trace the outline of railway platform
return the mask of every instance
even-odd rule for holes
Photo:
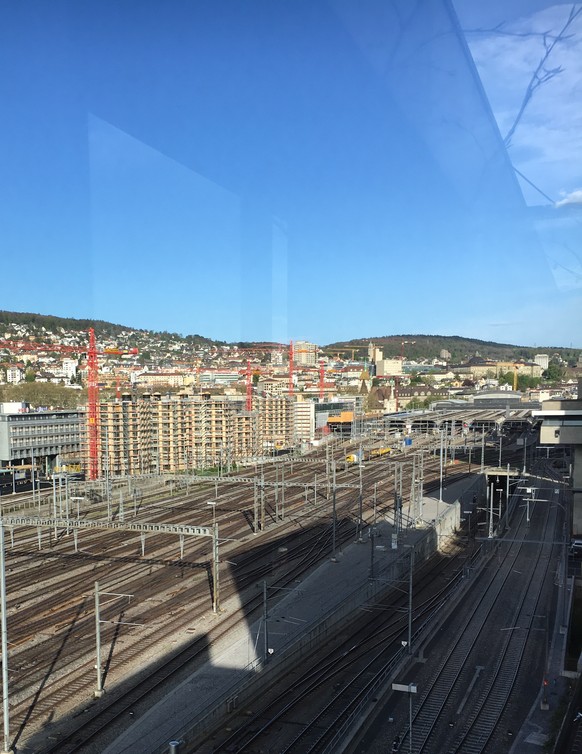
[[[567,633],[560,624],[560,620],[556,620],[549,646],[546,677],[525,721],[519,730],[515,730],[515,740],[510,750],[510,754],[541,754],[547,750],[547,745],[554,742],[564,709],[563,701],[570,698],[576,681],[562,674],[567,638]],[[569,600],[571,586],[566,593],[561,588],[557,608],[557,614],[562,615],[564,611],[564,599]]]
[[[408,558],[407,546],[420,542],[436,518],[450,519],[447,528],[452,530],[458,521],[465,499],[470,498],[481,477],[477,475],[443,486],[442,500],[425,496],[422,502],[422,519],[415,528],[403,529],[394,549],[392,520],[377,521],[375,538],[370,538],[368,529],[364,530],[361,541],[356,541],[356,529],[352,542],[338,549],[335,561],[328,559],[299,583],[289,589],[270,591],[268,584],[257,582],[256,588],[265,592],[263,618],[233,628],[224,638],[208,647],[208,660],[202,667],[137,720],[103,750],[103,754],[125,754],[138,751],[142,754],[156,754],[169,751],[169,741],[179,741],[184,732],[230,697],[239,710],[236,689],[261,676],[256,672],[271,662],[274,666],[286,648],[317,624],[324,625],[326,617],[344,606],[346,610],[365,610],[369,592],[371,566],[378,577],[400,558]],[[223,604],[223,613],[229,614],[238,608],[237,599]],[[190,749],[185,745],[175,750],[186,753]]]

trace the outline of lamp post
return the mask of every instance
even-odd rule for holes
[[[268,623],[268,613],[267,590],[267,583],[265,579],[263,582],[263,614],[264,636],[263,664],[267,664],[269,658],[269,654]]]
[[[470,541],[471,533],[471,519],[472,511],[470,510],[463,510],[463,515],[469,516],[468,517],[468,538]]]
[[[336,551],[336,526],[337,520],[336,507],[336,465],[334,460],[332,460],[332,549],[331,562],[337,562]]]
[[[218,527],[216,521],[216,501],[207,501],[207,505],[213,506],[213,523],[212,527],[213,531],[213,610],[214,614],[218,613],[220,608],[219,593],[219,550]]]
[[[80,517],[80,502],[84,500],[86,498],[79,496],[75,496],[71,498],[71,502],[72,502],[76,503],[77,513],[77,521]]]
[[[410,552],[408,595],[408,631],[407,654],[412,655],[412,617],[413,595],[413,579],[414,557],[414,545],[409,544],[405,544],[404,547],[409,548]]]
[[[409,752],[412,754],[413,748],[413,732],[412,725],[413,721],[412,714],[412,695],[417,693],[417,685],[414,683],[404,684],[392,683],[392,690],[408,693],[409,697]]]
[[[35,465],[34,450],[35,449],[31,448],[31,472],[32,492],[32,496],[33,506],[34,506],[36,499],[35,474]],[[40,495],[39,500],[38,506],[39,512],[38,514],[40,518]]]
[[[105,692],[103,685],[103,680],[101,662],[101,631],[100,626],[101,622],[100,603],[100,594],[113,597],[126,597],[130,600],[133,595],[120,593],[106,592],[101,592],[99,586],[99,582],[96,581],[94,587],[95,615],[96,658],[96,663],[95,667],[97,675],[97,681],[94,693],[94,698],[100,698]],[[141,625],[133,623],[128,625]]]
[[[439,502],[443,502],[442,498],[443,490],[443,440],[444,442],[443,433],[443,429],[439,430],[440,438],[440,465],[439,488]]]
[[[101,643],[100,620],[100,601],[99,584],[96,580],[94,593],[95,607],[96,652],[96,665],[95,665],[97,676],[96,688],[94,692],[94,697],[99,698],[103,695],[104,691],[102,679],[101,654]]]
[[[362,445],[360,442],[359,457],[359,503],[358,520],[356,541],[362,544],[363,540],[362,536],[363,524],[363,488],[362,469],[364,468],[363,463],[363,456]]]
[[[212,507],[213,514],[213,518],[212,522],[213,524],[213,528],[216,524],[216,507],[217,501],[207,501],[207,505]]]
[[[526,468],[527,450],[527,433],[524,439],[524,451],[523,468],[522,472],[525,476],[526,472]]]
[[[534,503],[535,497],[535,487],[530,487],[525,490],[531,497],[526,498],[526,521],[529,525],[530,519],[530,501]]]
[[[494,493],[494,485],[492,482],[488,488],[489,494],[489,532],[488,536],[490,539],[493,538],[493,515]]]

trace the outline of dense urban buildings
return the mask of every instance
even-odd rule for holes
[[[322,347],[307,341],[295,340],[289,348],[279,343],[221,345],[201,338],[194,340],[173,334],[120,329],[98,336],[98,396],[94,414],[98,424],[98,438],[90,434],[91,410],[85,389],[90,382],[87,333],[61,328],[56,333],[40,324],[7,324],[0,345],[0,385],[5,384],[5,395],[28,391],[32,397],[5,403],[0,422],[0,466],[33,464],[48,473],[57,468],[91,471],[90,455],[97,476],[190,471],[247,462],[258,457],[310,446],[328,431],[348,432],[364,417],[401,410],[427,408],[439,401],[476,401],[497,391],[500,403],[575,397],[575,379],[581,366],[570,358],[570,383],[555,380],[566,375],[566,364],[558,353],[537,353],[514,350],[513,358],[490,358],[474,350],[455,362],[441,340],[429,358],[417,343],[428,336],[402,336],[388,341]],[[553,382],[539,385],[542,376],[552,372]]]

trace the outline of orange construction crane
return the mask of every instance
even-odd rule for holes
[[[351,361],[353,362],[355,359],[355,352],[361,350],[365,348],[363,345],[358,347],[335,347],[328,349],[323,349],[324,353],[330,354],[338,360],[342,359],[341,353],[346,353],[351,354]]]
[[[98,352],[96,345],[94,328],[89,328],[89,343],[87,348],[49,343],[49,344],[23,340],[16,341],[8,340],[0,340],[0,349],[6,349],[12,352],[20,352],[35,351],[59,353],[86,353],[88,373],[87,381],[88,391],[88,429],[89,451],[89,480],[95,480],[99,474],[98,462],[99,442],[98,381],[98,355],[119,355],[130,354],[135,355],[139,352],[137,348],[126,350],[108,348]]]

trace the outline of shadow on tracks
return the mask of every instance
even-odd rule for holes
[[[77,622],[84,611],[85,607],[86,599],[83,599],[80,603],[59,647],[50,664],[38,688],[13,740],[13,745],[16,746],[25,729],[27,724],[33,713],[45,687],[51,678],[52,674],[55,669],[60,657],[62,656],[66,645],[71,638]]]
[[[209,567],[209,561],[204,561],[196,562],[181,560],[146,558],[140,555],[134,556],[124,556],[120,557],[116,556],[101,555],[84,552],[71,553],[34,551],[34,558],[47,560],[54,559],[76,561],[88,561],[114,563],[133,563],[153,566],[156,565],[185,569],[202,569],[207,570]],[[28,551],[25,551],[15,548],[10,552],[17,555],[26,556],[32,554]]]

